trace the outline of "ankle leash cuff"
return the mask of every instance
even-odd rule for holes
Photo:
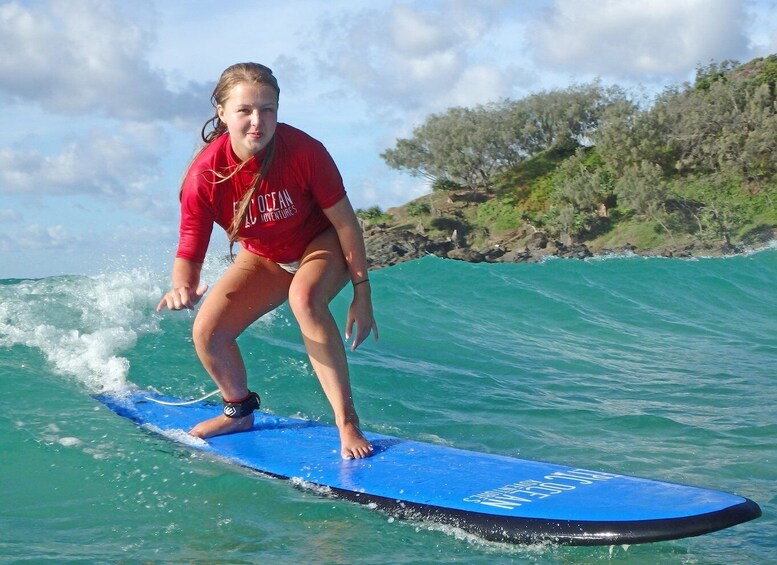
[[[224,403],[223,414],[229,418],[235,419],[244,417],[259,409],[261,402],[260,395],[254,392],[250,392],[246,398],[239,402],[228,402],[222,399]]]

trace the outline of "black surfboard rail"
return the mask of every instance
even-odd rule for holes
[[[518,544],[552,543],[557,545],[584,546],[629,545],[673,540],[703,535],[731,527],[759,518],[762,514],[760,506],[750,499],[728,508],[705,514],[672,519],[607,522],[553,520],[529,518],[502,517],[486,514],[458,511],[431,505],[418,504],[339,489],[331,488],[332,493],[339,498],[363,504],[373,504],[380,510],[396,518],[421,522],[426,521],[453,526],[488,541]]]

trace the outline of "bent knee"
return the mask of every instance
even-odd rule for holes
[[[228,335],[222,330],[207,320],[202,319],[198,316],[195,320],[192,329],[192,337],[195,347],[199,351],[209,351],[223,344],[234,340],[234,336]]]
[[[192,337],[194,344],[197,349],[208,348],[214,333],[213,329],[210,324],[201,321],[199,317],[197,317],[194,322],[192,328]]]
[[[329,299],[314,287],[307,285],[298,284],[291,287],[289,293],[289,305],[296,318],[300,320],[319,317],[323,313],[328,313],[328,309]]]

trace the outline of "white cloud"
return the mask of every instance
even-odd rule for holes
[[[18,211],[11,209],[0,209],[0,223],[15,223],[21,221],[22,218]]]
[[[0,193],[21,197],[28,207],[36,202],[46,201],[48,206],[62,206],[51,198],[73,198],[60,212],[67,214],[67,207],[90,209],[101,217],[108,217],[120,211],[146,218],[168,222],[177,217],[177,200],[174,195],[177,178],[167,179],[161,168],[158,148],[165,136],[161,129],[131,124],[127,127],[118,127],[110,133],[95,131],[83,139],[72,140],[63,146],[59,146],[54,153],[47,154],[36,148],[18,147],[0,147]],[[178,169],[183,170],[184,162]]]
[[[339,34],[331,34],[333,20],[322,21],[321,34],[324,47],[321,65],[327,74],[336,76],[358,98],[366,101],[368,106],[411,111],[420,115],[456,104],[475,104],[497,99],[509,93],[506,67],[503,57],[497,52],[486,54],[477,51],[479,44],[498,24],[502,2],[479,3],[447,2],[420,5],[395,2],[387,9],[379,9],[337,16]],[[473,79],[486,77],[486,84]],[[487,61],[479,60],[484,56],[488,57]]]
[[[478,35],[476,30],[471,29],[472,23],[479,24],[471,21],[456,22],[453,27],[449,27],[449,22],[438,12],[425,12],[420,9],[396,3],[391,9],[388,29],[393,47],[397,53],[411,57],[420,57],[453,50],[461,42]]]
[[[488,65],[483,64],[470,66],[460,73],[455,84],[452,88],[449,97],[451,105],[470,107],[488,101],[483,99],[483,93],[495,94],[500,93],[505,95],[509,93],[510,81],[503,72]],[[502,97],[498,96],[492,99]]]
[[[47,226],[39,224],[32,224],[17,232],[10,235],[6,235],[7,242],[15,252],[44,249],[49,250],[71,250],[81,248],[84,243],[84,237],[80,234],[74,234],[70,232],[62,225],[55,225]]]
[[[46,155],[36,149],[0,147],[0,191],[8,193],[23,193],[31,196],[60,195],[99,195],[120,200],[155,177],[159,157],[142,144],[134,143],[131,136],[122,133],[106,134],[102,132],[93,132],[88,138],[68,142],[57,154]]]
[[[743,1],[737,0],[557,0],[554,5],[537,24],[532,32],[541,64],[559,68],[643,81],[651,77],[684,78],[699,64],[706,64],[712,60],[736,59],[747,55],[748,41],[744,33],[745,15]]]
[[[99,0],[51,0],[30,5],[12,1],[0,6],[0,51],[6,54],[0,61],[0,93],[12,101],[35,102],[48,111],[56,114],[75,115],[102,113],[112,118],[136,120],[186,120],[200,115],[209,95],[208,89],[200,84],[188,83],[185,90],[174,92],[168,88],[165,73],[148,65],[148,54],[155,41],[150,26],[145,26],[137,5]]]
[[[751,0],[746,3],[746,9],[748,17],[748,22],[750,46],[754,56],[760,56],[777,53],[777,27],[774,26],[777,22],[777,1],[773,0]]]

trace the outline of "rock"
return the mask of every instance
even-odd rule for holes
[[[498,246],[496,246],[483,252],[482,253],[486,262],[501,262],[501,258],[506,254],[505,250]]]
[[[544,249],[548,246],[549,242],[549,237],[546,232],[541,231],[537,231],[531,235],[528,239],[526,243],[527,248],[534,249]]]
[[[593,253],[588,248],[585,244],[579,243],[572,244],[568,246],[564,245],[559,242],[557,246],[557,251],[556,255],[559,257],[566,258],[583,259],[592,257]]]
[[[493,196],[484,192],[468,190],[460,190],[458,191],[450,191],[448,199],[451,202],[482,203],[485,202],[493,198]]]
[[[476,263],[485,262],[485,256],[481,253],[471,248],[455,248],[447,252],[447,258]]]
[[[625,244],[625,245],[613,248],[604,248],[599,250],[599,254],[604,255],[614,255],[618,256],[625,255],[636,254],[637,249],[635,245],[629,244]]]
[[[540,261],[539,257],[525,248],[522,250],[515,250],[506,252],[500,259],[501,262],[508,263],[535,263]]]
[[[370,269],[377,269],[432,254],[444,256],[448,249],[453,247],[451,242],[433,242],[423,235],[405,230],[379,230],[369,230],[364,234],[365,244]]]
[[[364,226],[364,236],[370,270],[376,269],[431,255],[468,262],[511,263],[538,263],[550,257],[581,259],[593,258],[594,254],[585,244],[568,241],[560,241],[539,230],[530,234],[520,230],[489,237],[481,250],[472,247],[464,236],[466,225],[451,217],[444,227],[449,235],[440,235],[438,239],[430,239],[420,224],[412,228],[390,228],[383,224]],[[680,258],[729,255],[743,252],[741,248],[720,243],[706,242],[695,242],[639,251],[635,246],[627,244],[617,248],[599,250],[596,254],[638,254],[644,256],[658,256]],[[759,232],[758,237],[766,237]]]

